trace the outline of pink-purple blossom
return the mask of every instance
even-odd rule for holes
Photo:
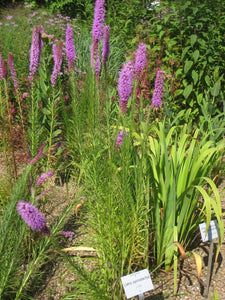
[[[119,94],[120,98],[120,105],[122,114],[125,114],[127,110],[127,106],[128,100],[130,96],[132,91],[133,71],[133,65],[132,61],[128,61],[128,62],[124,64],[121,71],[119,72],[118,89]]]
[[[66,53],[68,62],[68,66],[69,70],[74,67],[75,55],[75,48],[73,40],[73,30],[70,25],[71,24],[67,23],[66,36]]]
[[[156,75],[155,86],[153,95],[152,100],[152,105],[158,107],[160,107],[162,104],[162,96],[163,90],[164,74],[165,72],[161,70],[158,70]]]
[[[50,235],[50,232],[46,225],[46,221],[45,217],[38,209],[38,208],[32,205],[28,202],[22,201],[18,201],[17,206],[17,211],[22,218],[32,230],[39,231],[43,232],[45,234]]]
[[[36,186],[38,186],[42,185],[47,176],[46,173],[43,173],[38,179],[36,183]]]
[[[105,65],[108,59],[110,51],[109,41],[110,35],[110,26],[106,26],[104,27],[103,36],[103,44],[102,57],[102,61],[103,65]]]
[[[105,9],[104,4],[105,4],[105,0],[97,0],[95,3],[94,13],[94,17],[92,29],[92,33],[93,41],[95,41],[99,42],[102,36],[103,30],[105,13]]]
[[[115,146],[115,150],[123,144],[123,136],[128,134],[128,133],[126,130],[124,134],[123,130],[121,130],[117,138]]]
[[[53,55],[54,63],[54,67],[53,72],[51,76],[51,81],[53,88],[56,82],[57,76],[59,75],[62,63],[62,56],[63,42],[64,41],[60,40],[57,45],[53,44],[53,51],[54,57]]]
[[[14,53],[10,52],[8,54],[8,62],[11,75],[11,76],[15,90],[16,90],[17,92],[19,85],[15,69],[14,65],[13,54]]]
[[[139,42],[138,48],[136,52],[135,65],[134,63],[135,74],[138,76],[140,74],[146,63],[146,50],[147,50],[146,46],[142,41],[140,44]]]
[[[30,65],[29,70],[30,72],[29,77],[30,81],[32,81],[35,74],[38,69],[40,57],[41,55],[41,50],[42,46],[41,35],[42,28],[41,25],[37,25],[39,26],[34,26],[33,30],[32,39],[32,43],[30,53]]]

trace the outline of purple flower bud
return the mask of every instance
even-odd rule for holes
[[[40,147],[39,150],[38,154],[30,161],[30,159],[28,156],[28,163],[32,165],[33,164],[35,163],[42,157],[44,148],[45,147],[45,143],[43,142]]]
[[[123,144],[123,137],[124,135],[123,130],[121,130],[117,138],[115,146],[115,150]],[[125,131],[125,135],[129,134],[127,133],[129,132]]]
[[[104,3],[105,5],[105,0],[98,0],[95,2],[94,17],[92,31],[92,32],[93,41],[95,41],[99,42],[102,36],[103,27],[104,25],[105,10]]]
[[[9,67],[11,74],[12,79],[14,86],[15,89],[17,90],[19,86],[18,80],[17,79],[16,72],[14,66],[13,56],[12,52],[9,52],[8,57],[8,61]]]
[[[66,237],[68,238],[72,238],[74,234],[74,232],[72,231],[61,231],[60,233]]]
[[[138,46],[138,48],[136,52],[136,56],[134,68],[135,68],[135,74],[138,76],[140,74],[146,63],[146,46],[145,44],[141,42]]]
[[[153,96],[152,101],[152,105],[158,107],[160,107],[162,105],[161,100],[163,91],[163,87],[164,77],[163,75],[165,72],[161,70],[158,70],[156,76],[155,87]]]
[[[119,72],[118,89],[119,94],[120,98],[120,102],[121,110],[122,114],[125,114],[127,110],[127,103],[132,91],[133,72],[133,65],[132,61],[128,61],[128,62],[124,64],[121,71]]]
[[[60,40],[57,45],[53,44],[54,62],[54,68],[53,72],[51,76],[51,81],[53,88],[56,82],[56,79],[59,74],[61,68],[62,62],[62,56],[63,42],[64,41]]]
[[[17,211],[19,214],[27,224],[32,230],[43,231],[41,230],[45,231],[46,225],[46,221],[44,216],[36,207],[32,205],[28,202],[22,201],[18,201],[17,206]]]
[[[74,67],[75,53],[75,47],[73,41],[73,30],[68,22],[66,32],[66,53],[68,62],[68,66],[69,70]]]
[[[109,43],[110,32],[110,28],[109,26],[105,26],[104,28],[103,37],[103,42],[102,59],[102,63],[105,65],[108,59],[109,54],[110,50]]]
[[[94,41],[93,42],[91,46],[91,67],[93,70],[95,66],[95,72],[98,77],[100,73],[100,61],[98,51],[98,43]]]
[[[47,177],[46,173],[43,173],[38,179],[36,183],[36,187],[37,186],[43,185],[42,184],[46,178]]]
[[[53,171],[51,170],[50,169],[47,173],[47,178],[49,178],[53,176]]]
[[[41,28],[42,30],[41,25],[37,25],[39,26],[34,26],[33,30],[32,39],[32,43],[30,53],[30,65],[29,70],[30,72],[29,79],[32,81],[35,74],[38,68],[41,52]]]
[[[2,76],[3,78],[7,78],[7,62],[4,58],[2,61]]]

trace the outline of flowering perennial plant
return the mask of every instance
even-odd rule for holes
[[[106,26],[104,27],[103,36],[103,44],[102,57],[102,61],[103,65],[105,65],[108,59],[109,54],[110,50],[109,42],[110,32],[110,26]]]
[[[140,44],[139,42],[138,48],[136,52],[135,65],[134,64],[135,71],[135,75],[138,76],[140,74],[146,63],[146,46],[142,41]]]
[[[42,231],[45,234],[50,235],[50,233],[46,225],[46,222],[45,217],[36,207],[32,205],[28,202],[22,201],[18,201],[17,206],[17,211],[22,218],[32,230],[38,231]]]
[[[158,107],[160,107],[162,104],[162,99],[163,88],[164,76],[163,76],[165,72],[161,70],[158,70],[156,76],[155,87],[153,96],[152,101],[152,105]]]
[[[34,26],[33,30],[32,39],[32,43],[30,53],[30,68],[29,66],[30,73],[29,78],[31,82],[38,68],[40,58],[41,54],[42,43],[41,40],[41,33],[42,29],[41,25],[37,25],[39,26]]]
[[[51,81],[53,88],[55,84],[57,76],[59,75],[62,63],[62,56],[63,42],[64,41],[60,40],[57,45],[53,44],[54,62],[54,68],[53,72],[51,76]]]
[[[0,81],[3,77],[2,73],[3,73],[2,67],[2,63],[1,50],[1,42],[0,45]]]
[[[132,61],[129,61],[123,65],[122,69],[119,73],[118,88],[118,90],[120,98],[120,105],[122,114],[125,114],[127,110],[127,103],[132,91],[133,71],[133,65]]]
[[[19,85],[16,73],[14,66],[13,56],[12,52],[9,52],[8,57],[8,62],[11,75],[14,87],[16,91],[18,90],[19,86]]]
[[[60,233],[66,237],[68,238],[72,238],[74,234],[74,232],[72,231],[61,231]]]
[[[105,13],[105,9],[104,4],[105,4],[105,0],[98,0],[95,2],[94,17],[92,31],[93,42],[94,41],[96,41],[98,44],[102,36],[103,30]]]
[[[75,56],[75,47],[73,41],[73,30],[70,25],[71,24],[67,23],[66,36],[66,53],[68,62],[68,66],[69,70],[74,67],[74,61],[76,57]]]

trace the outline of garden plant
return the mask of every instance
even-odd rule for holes
[[[225,89],[224,72],[225,51],[224,36],[225,4],[222,0],[200,1],[159,1],[159,5],[151,5],[151,1],[109,1],[105,0],[89,1],[14,1],[14,9],[20,9],[20,13],[8,15],[7,7],[0,8],[0,143],[2,171],[0,186],[0,299],[33,299],[48,272],[48,264],[61,260],[75,277],[63,299],[125,299],[120,277],[147,268],[154,277],[160,269],[174,273],[174,294],[177,294],[177,265],[188,255],[194,255],[200,278],[201,258],[194,252],[194,245],[199,242],[199,223],[206,222],[207,231],[212,218],[218,221],[219,238],[216,256],[217,260],[224,236],[223,216],[218,185],[224,173],[220,166],[224,164]],[[82,243],[77,241],[72,247],[87,246],[97,254],[89,259],[87,268],[85,259],[65,252],[66,239],[79,233],[83,235]],[[53,220],[49,214],[53,207],[49,193],[54,193],[56,182],[67,187],[66,204],[58,217]],[[68,219],[74,216],[77,230],[65,230]],[[68,196],[72,188],[73,198]]]

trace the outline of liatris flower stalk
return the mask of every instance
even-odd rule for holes
[[[132,90],[133,72],[133,64],[131,60],[123,65],[122,69],[119,73],[118,88],[120,99],[120,105],[122,114],[125,114],[127,110],[127,106],[128,100],[131,94]]]
[[[105,13],[105,9],[104,4],[105,4],[105,0],[98,0],[95,2],[94,17],[92,29],[92,33],[93,43],[91,47],[91,65],[92,69],[93,69],[95,65],[95,71],[96,75],[99,75],[100,71],[100,61],[98,53],[99,42],[102,36],[103,30]]]
[[[121,130],[117,138],[115,146],[115,150],[123,144],[123,139],[124,133],[126,136],[128,133],[126,130],[125,133],[122,131],[124,130]]]
[[[105,9],[104,4],[105,4],[105,0],[98,0],[95,2],[94,17],[92,31],[93,42],[94,41],[96,41],[98,44],[100,40],[101,39],[103,30],[105,13]]]
[[[44,148],[45,146],[45,142],[43,142],[40,147],[39,150],[38,154],[31,160],[30,161],[30,156],[28,152],[27,163],[29,163],[31,165],[35,164],[38,160],[42,157]]]
[[[146,46],[143,42],[139,43],[138,48],[136,52],[136,56],[134,68],[135,68],[135,74],[136,76],[140,75],[140,74],[146,63]]]
[[[17,79],[16,72],[14,66],[13,56],[12,52],[9,52],[8,57],[8,62],[11,75],[14,87],[17,92],[18,90],[19,84]]]
[[[53,88],[55,84],[57,76],[59,75],[62,63],[62,56],[63,42],[64,41],[60,40],[57,45],[53,44],[54,62],[54,68],[53,72],[51,76],[51,81]]]
[[[33,30],[32,39],[32,43],[30,53],[30,64],[29,71],[30,71],[29,78],[31,82],[38,68],[41,52],[42,43],[41,40],[41,32],[42,28],[41,25],[37,25],[39,26],[34,26]]]
[[[46,173],[48,174],[44,173],[38,178],[38,179],[36,183],[36,187],[37,186],[43,185],[42,184],[46,178],[49,178],[53,176],[53,172],[54,171],[50,170]]]
[[[2,63],[1,50],[1,40],[0,43],[0,81],[3,77],[2,74],[3,72],[2,67]]]
[[[2,78],[7,78],[7,62],[4,58],[2,61]]]
[[[152,101],[152,105],[158,107],[160,107],[162,104],[161,100],[163,91],[163,87],[164,77],[163,75],[165,72],[161,70],[158,70],[156,76],[155,87],[153,96]]]
[[[47,226],[46,225],[46,221],[44,216],[36,207],[32,205],[28,202],[22,201],[18,201],[17,206],[17,211],[22,218],[32,230],[39,231],[49,236],[50,236],[50,232]]]
[[[74,67],[75,55],[75,47],[73,41],[73,30],[68,22],[66,32],[66,52],[68,63],[68,68],[69,70]]]
[[[109,42],[110,32],[110,28],[109,26],[105,26],[104,28],[103,35],[103,43],[102,58],[102,62],[104,66],[105,66],[109,56],[110,49]]]

